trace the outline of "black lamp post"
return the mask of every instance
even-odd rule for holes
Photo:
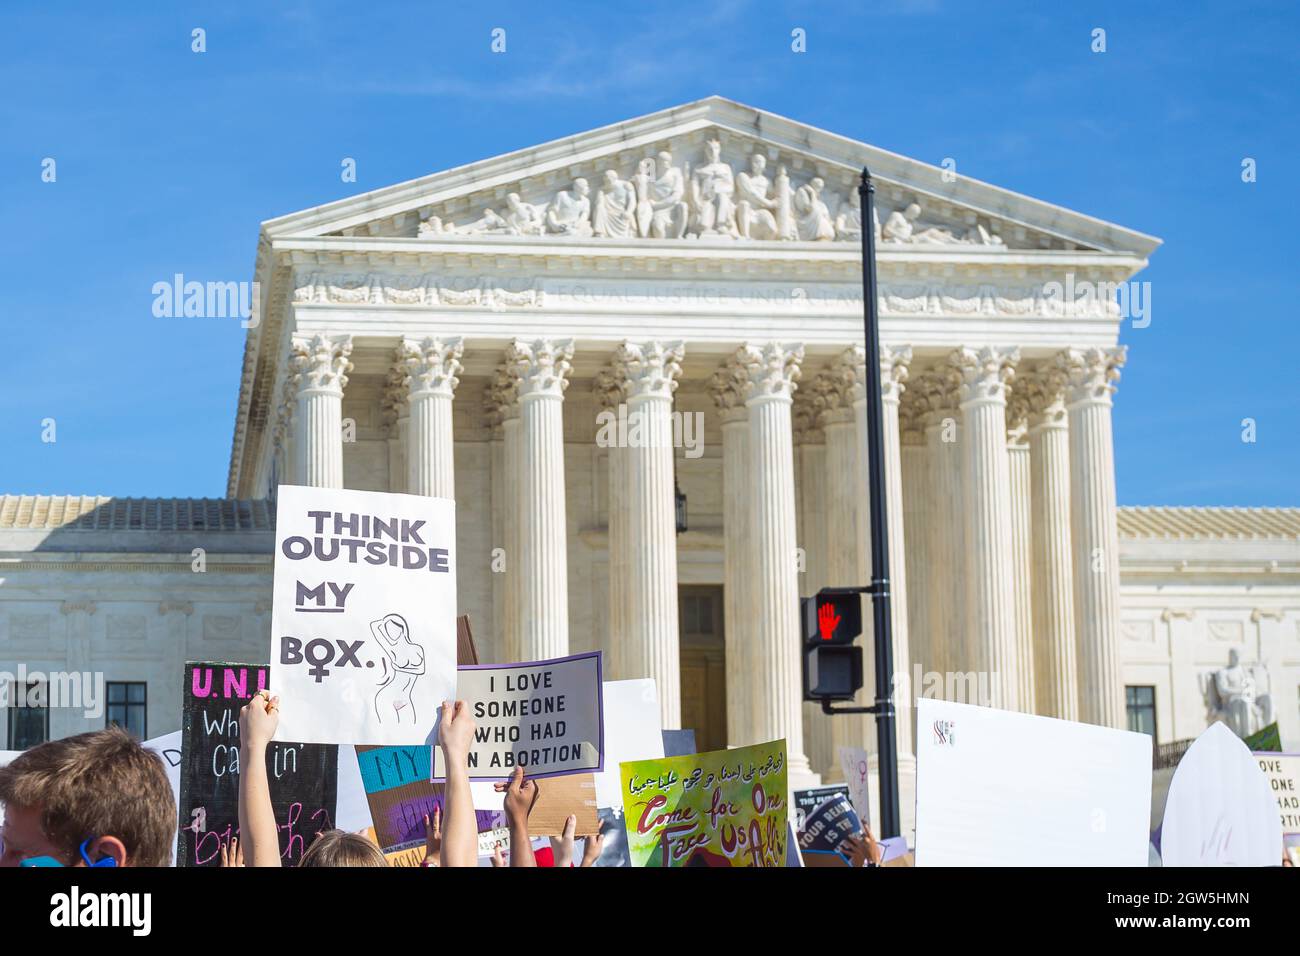
[[[866,364],[867,464],[868,495],[871,520],[871,557],[873,574],[869,592],[872,598],[874,635],[876,699],[874,710],[877,732],[882,836],[899,836],[900,826],[896,733],[893,699],[892,620],[886,498],[884,489],[883,414],[873,205],[874,189],[869,170],[864,166],[858,191],[860,199]]]

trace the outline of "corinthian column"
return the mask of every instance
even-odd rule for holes
[[[915,386],[922,380],[918,378],[917,383],[909,386],[900,405],[900,434],[903,508],[905,535],[905,568],[907,579],[907,604],[909,647],[908,677],[909,707],[923,689],[921,683],[912,679],[915,667],[919,665],[922,672],[935,669],[930,609],[934,582],[932,576],[933,558],[930,553],[931,521],[935,506],[932,496],[932,470],[924,430],[926,405]]]
[[[680,343],[625,343],[618,348],[614,359],[626,384],[629,428],[626,445],[627,524],[624,542],[626,561],[627,639],[615,655],[630,677],[653,677],[657,683],[663,728],[680,728],[680,672],[672,401],[685,351]]]
[[[1016,626],[1015,631],[1017,694],[1019,709],[1030,714],[1035,711],[1035,683],[1031,586],[1031,577],[1030,454],[1027,438],[1028,405],[1022,389],[1018,385],[1007,395],[1006,434],[1010,487],[1012,538],[1012,549],[1014,560],[1012,583]]]
[[[1113,388],[1125,359],[1124,347],[1108,349],[1069,350],[1057,356],[1057,367],[1069,374],[1067,401],[1071,466],[1072,534],[1074,555],[1076,630],[1079,673],[1080,720],[1121,729],[1127,721],[1119,654],[1119,587],[1118,542],[1111,414]]]
[[[302,437],[295,450],[295,484],[329,488],[343,488],[342,416],[341,412],[343,393],[352,364],[349,360],[352,344],[351,335],[327,336],[319,334],[310,337],[294,335],[292,347],[292,367],[298,377],[297,414]]]
[[[915,383],[910,391],[917,395],[923,418],[930,472],[927,506],[931,510],[928,553],[930,557],[926,594],[929,610],[927,650],[929,655],[928,669],[945,675],[974,668],[965,641],[965,586],[967,559],[963,529],[962,454],[960,413],[958,409],[960,374],[950,366],[942,364]]]
[[[1006,411],[1005,390],[1019,356],[1017,349],[984,348],[979,350],[959,349],[950,354],[949,362],[962,373],[961,406],[964,428],[964,466],[963,473],[966,549],[969,561],[967,581],[967,630],[977,669],[987,681],[993,707],[1018,710],[1015,606],[1011,576],[1015,565],[1012,541],[1010,474],[1006,446]]]
[[[407,448],[408,466],[408,492],[412,494],[455,499],[452,402],[461,366],[462,340],[427,337],[420,341],[405,340],[402,345],[403,361],[409,373],[409,419]]]
[[[517,568],[519,557],[519,460],[520,424],[517,391],[518,382],[511,368],[503,366],[496,369],[486,395],[488,418],[493,430],[493,448],[491,482],[494,551],[492,563],[494,609],[500,643],[496,657],[497,661],[514,663],[522,659],[519,635],[519,574]]]
[[[751,676],[754,740],[786,739],[788,773],[805,779],[812,775],[803,749],[801,699],[802,691],[791,404],[804,348],[773,343],[760,348],[745,345],[737,354],[747,368],[750,388],[746,400],[750,421],[752,568],[752,656],[746,663]]]
[[[534,660],[566,656],[568,647],[567,534],[564,470],[563,398],[573,352],[572,341],[539,340],[531,344],[517,339],[509,348],[508,359],[519,379],[518,392],[520,408],[519,517],[519,635],[522,660]]]
[[[613,681],[639,676],[625,670],[625,662],[621,656],[629,641],[629,619],[626,587],[629,574],[627,546],[628,501],[627,452],[625,438],[620,432],[620,410],[626,412],[626,382],[621,368],[614,367],[601,370],[595,380],[595,391],[602,408],[598,443],[605,447],[607,455],[608,489],[607,499],[608,609],[608,620],[602,648],[607,654],[607,673]]]
[[[405,364],[404,346],[399,345],[395,352],[394,362],[387,375],[381,399],[381,418],[387,429],[388,473],[388,492],[406,493],[408,485],[407,453],[409,430],[409,420],[410,373]]]
[[[749,663],[752,645],[752,635],[749,591],[751,542],[749,492],[750,468],[748,412],[744,402],[750,388],[747,367],[741,359],[743,351],[714,373],[710,381],[710,391],[721,420],[723,467],[724,601],[724,628],[727,720],[727,741],[733,747],[754,743]]]
[[[1023,385],[1029,408],[1028,429],[1031,472],[1031,491],[1033,630],[1036,637],[1035,655],[1037,711],[1040,715],[1078,721],[1078,691],[1071,542],[1070,447],[1064,396],[1068,377],[1062,370],[1050,365],[1041,366],[1016,384]]]

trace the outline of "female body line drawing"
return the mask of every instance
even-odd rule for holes
[[[379,686],[375,695],[375,711],[379,723],[416,724],[417,717],[412,695],[414,686],[419,677],[425,673],[425,650],[410,638],[409,626],[401,615],[390,613],[370,624],[372,633],[383,652],[380,662],[382,670]]]

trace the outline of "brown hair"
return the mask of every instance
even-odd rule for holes
[[[320,832],[299,861],[298,867],[388,867],[389,863],[378,846],[364,836],[338,829]]]
[[[111,836],[120,840],[126,849],[128,866],[167,866],[177,832],[177,808],[161,757],[120,727],[113,727],[47,742],[23,752],[0,771],[0,802],[40,811],[42,827],[47,838],[59,847],[63,863],[78,863],[80,845],[88,838]]]

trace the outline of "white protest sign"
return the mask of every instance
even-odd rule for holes
[[[1160,851],[1163,866],[1279,866],[1284,851],[1280,815],[1267,778],[1243,741],[1225,725],[1216,721],[1195,740],[1180,760],[1169,787],[1161,830]]]
[[[875,761],[864,749],[848,746],[839,746],[838,751],[842,773],[849,790],[850,802],[862,820],[866,820],[875,832],[879,834],[879,814],[878,810],[879,776]]]
[[[529,778],[542,778],[602,769],[603,741],[601,655],[595,652],[545,661],[495,665],[467,665],[459,668],[459,697],[465,701],[476,724],[475,737],[468,756],[469,776],[477,780],[507,780],[517,765],[524,766]],[[445,780],[447,766],[440,746],[434,750],[434,780]]]
[[[181,731],[177,731],[144,741],[141,745],[158,753],[162,759],[175,802],[179,808],[180,797]],[[172,844],[170,865],[175,867],[176,841],[173,837]],[[0,756],[0,766],[4,761]]]
[[[1254,756],[1269,782],[1270,789],[1277,803],[1283,835],[1300,834],[1300,754],[1268,752],[1255,752]]]
[[[602,690],[605,734],[605,769],[595,774],[596,803],[598,808],[616,809],[621,815],[623,804],[620,763],[641,760],[661,758],[665,756],[657,689],[654,678],[604,682]]]
[[[339,489],[280,486],[278,493],[270,659],[272,690],[285,701],[275,739],[293,742],[384,745],[437,744],[436,727],[440,702],[456,698],[456,644],[455,505],[450,499]]]
[[[1152,741],[1149,735],[1030,715],[924,698],[917,703],[916,865],[921,866],[1147,866],[1148,856],[1152,769]]]

